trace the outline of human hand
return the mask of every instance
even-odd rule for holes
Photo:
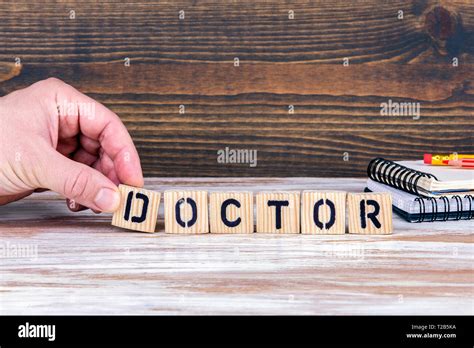
[[[117,185],[121,183],[139,187],[143,187],[143,177],[138,154],[129,133],[117,115],[101,104],[79,92],[71,86],[55,78],[49,78],[0,98],[0,205],[20,199],[39,189],[50,189],[59,193],[69,199],[68,207],[75,212],[87,206],[95,211],[113,212],[118,208],[120,201]]]

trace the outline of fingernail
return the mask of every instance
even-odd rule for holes
[[[95,205],[102,211],[109,212],[113,212],[118,209],[120,202],[120,195],[117,191],[107,188],[101,188],[97,194],[94,201]]]

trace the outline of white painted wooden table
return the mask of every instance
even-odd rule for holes
[[[53,193],[43,193],[0,208],[0,314],[348,314],[474,314],[473,221],[461,221],[413,224],[394,216],[394,234],[389,236],[346,235],[340,236],[277,235],[168,235],[163,233],[147,234],[125,231],[110,225],[111,215],[97,215],[90,212],[70,213],[62,199]],[[286,179],[249,178],[241,179],[148,179],[146,188],[163,191],[172,187],[202,188],[210,190],[333,189],[356,192],[364,189],[365,179],[290,178]],[[161,204],[158,228],[163,231],[163,208]]]

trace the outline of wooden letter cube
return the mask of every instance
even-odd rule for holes
[[[210,233],[254,233],[253,215],[253,196],[252,192],[214,192],[210,194]]]
[[[144,189],[123,185],[119,185],[119,189],[121,196],[121,201],[119,209],[114,214],[112,220],[112,225],[123,228],[133,230],[153,233],[155,230],[161,196],[160,192],[155,192]]]
[[[207,191],[167,191],[164,193],[165,207],[165,233],[186,234],[198,234],[209,233],[208,214],[208,202]]]
[[[261,192],[256,195],[257,217],[257,226],[256,231],[260,233],[288,233],[295,234],[300,233],[300,192]]]
[[[301,201],[302,199],[301,216],[301,233],[306,234],[345,234],[346,206],[346,192],[341,192],[335,191],[331,192],[321,191],[303,191]]]
[[[391,234],[393,229],[392,224],[392,196],[388,193],[348,193],[348,200],[349,222],[349,233],[362,234]]]

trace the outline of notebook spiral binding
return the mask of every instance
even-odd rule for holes
[[[474,218],[474,195],[465,195],[463,198],[459,195],[455,195],[450,198],[446,196],[436,197],[418,197],[414,200],[419,204],[419,218],[412,222],[459,220],[469,220]],[[418,181],[422,178],[432,178],[437,180],[436,176],[428,173],[421,172],[382,158],[376,158],[369,162],[367,170],[368,177],[373,180],[416,195],[420,196],[417,186]],[[450,203],[453,199],[456,204],[456,210],[451,212]],[[468,203],[463,205],[465,199]],[[431,210],[426,208],[431,205]]]
[[[418,181],[422,178],[432,178],[438,180],[434,175],[427,173],[421,172],[382,158],[375,158],[370,161],[367,170],[368,177],[373,180],[419,196],[417,185]]]
[[[474,218],[474,195],[465,195],[464,198],[468,203],[468,207],[464,209],[462,196],[455,195],[450,198],[443,196],[437,198],[429,197],[421,198],[423,197],[418,197],[414,200],[419,204],[420,213],[417,222],[432,221],[463,220],[469,220]],[[451,213],[450,208],[450,199],[456,201],[456,211]],[[428,213],[426,208],[427,204],[431,204],[431,211]],[[443,201],[443,208],[441,208],[441,204],[438,204],[438,201]]]

